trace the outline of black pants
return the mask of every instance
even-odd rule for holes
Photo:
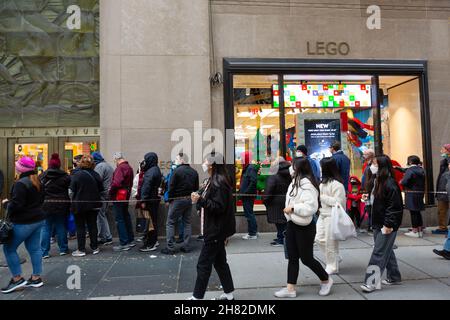
[[[423,222],[421,212],[419,211],[410,210],[411,218],[412,227],[415,228],[421,227],[423,226]]]
[[[327,281],[329,277],[327,273],[319,262],[313,257],[313,248],[316,231],[316,224],[313,222],[307,226],[299,226],[290,221],[289,221],[287,225],[286,239],[285,239],[287,247],[289,261],[288,264],[288,279],[287,283],[293,285],[297,284],[297,282],[299,271],[299,259],[301,259],[302,263],[309,268],[319,277],[321,281]]]
[[[227,261],[224,241],[205,242],[204,244],[199,257],[197,267],[197,277],[193,296],[198,299],[203,299],[207,288],[213,265],[219,277],[222,286],[225,293],[230,293],[234,291],[234,286],[230,269]]]
[[[361,214],[359,210],[359,204],[357,207],[353,207],[353,205],[349,211],[349,214],[352,220],[357,228],[360,228],[361,224]]]
[[[158,222],[157,218],[158,218],[159,203],[160,202],[156,203],[147,204],[153,224],[154,230],[150,231],[147,231],[147,232],[144,237],[144,245],[149,247],[153,247],[156,243],[157,242],[158,228]]]
[[[284,232],[286,229],[286,223],[276,223],[277,232],[277,236],[278,242],[283,243],[284,241]]]
[[[84,252],[86,244],[86,226],[87,224],[89,234],[90,242],[90,246],[92,250],[96,250],[98,247],[98,241],[97,237],[98,233],[97,224],[97,220],[98,210],[91,210],[93,211],[78,212],[74,215],[75,219],[77,235],[78,250]]]

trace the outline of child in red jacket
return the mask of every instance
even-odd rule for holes
[[[347,211],[349,215],[352,219],[356,227],[357,231],[361,233],[366,231],[361,228],[361,212],[364,212],[364,204],[362,201],[362,197],[361,190],[362,186],[361,182],[357,176],[351,176],[349,180],[348,186],[347,201]]]

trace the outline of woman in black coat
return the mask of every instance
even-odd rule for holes
[[[285,208],[286,194],[289,186],[292,180],[289,170],[291,163],[286,161],[283,157],[281,157],[272,163],[270,175],[267,179],[263,197],[264,205],[266,206],[268,223],[275,224],[277,229],[277,238],[270,244],[273,246],[284,246],[284,232],[286,228],[287,221],[282,210]]]
[[[66,172],[60,169],[61,162],[58,154],[53,154],[49,162],[49,169],[40,176],[40,180],[45,194],[45,202],[42,208],[46,215],[46,223],[43,229],[41,241],[43,259],[49,258],[50,242],[52,231],[55,230],[57,241],[61,256],[69,253],[67,235],[66,220],[70,212],[70,200],[68,192],[70,184],[70,178]]]
[[[406,171],[404,176],[400,183],[404,187],[405,193],[405,206],[410,212],[411,216],[412,228],[411,232],[405,233],[405,236],[417,238],[423,237],[423,222],[421,213],[425,208],[424,203],[425,181],[425,172],[421,165],[422,165],[419,157],[415,156],[410,156],[407,160],[407,164],[409,167]]]
[[[102,180],[98,173],[94,171],[95,163],[91,155],[83,155],[79,166],[80,170],[75,173],[72,177],[69,191],[71,198],[74,202],[73,206],[75,221],[77,229],[77,234],[78,250],[73,252],[71,256],[78,257],[82,257],[86,255],[85,249],[86,241],[86,226],[87,224],[90,241],[90,246],[94,254],[99,254],[98,243],[98,239],[97,216],[99,211],[102,206],[101,195],[104,190]]]
[[[188,300],[198,300],[203,299],[206,291],[213,266],[218,273],[224,292],[217,300],[234,300],[233,294],[234,288],[231,272],[227,262],[225,246],[228,238],[234,234],[236,229],[235,224],[235,220],[232,182],[227,173],[223,156],[217,153],[208,156],[202,166],[204,172],[208,172],[210,177],[201,195],[196,192],[191,194],[192,203],[204,209],[204,243],[198,260],[197,269],[197,277],[193,296]]]

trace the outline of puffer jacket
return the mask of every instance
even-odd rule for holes
[[[151,152],[146,154],[144,158],[145,162],[145,165],[143,169],[144,173],[140,196],[140,200],[150,205],[151,204],[160,203],[160,198],[158,194],[158,190],[161,184],[162,176],[160,169],[158,166],[158,157],[155,153]]]
[[[320,200],[321,202],[320,215],[326,217],[331,217],[332,207],[339,203],[345,211],[346,199],[346,193],[343,184],[336,180],[332,180],[325,184],[324,183],[320,184]]]
[[[40,176],[40,180],[42,185],[45,196],[45,202],[42,208],[47,215],[59,214],[68,215],[70,211],[70,207],[69,188],[71,181],[70,176],[65,172],[59,169],[55,169],[51,168],[46,171]],[[50,202],[53,200],[61,200],[61,202]]]
[[[307,226],[311,223],[313,219],[313,215],[317,213],[319,206],[319,192],[311,182],[308,178],[304,178],[300,182],[300,186],[297,188],[297,192],[294,191],[292,196],[290,195],[292,190],[294,189],[294,180],[290,185],[287,192],[286,196],[286,200],[285,207],[294,206],[294,212],[289,215],[285,214],[287,221],[291,221],[297,225],[303,226]]]

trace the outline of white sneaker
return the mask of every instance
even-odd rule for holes
[[[86,256],[86,253],[78,250],[77,250],[73,252],[72,251],[72,256],[75,257],[82,257]]]
[[[198,299],[193,296],[190,297],[185,300],[200,300],[202,299]]]
[[[320,297],[321,296],[325,296],[329,295],[332,286],[334,282],[332,278],[330,276],[328,282],[329,283],[321,283],[321,288],[319,292]]]
[[[381,290],[381,280],[376,286],[365,284],[364,284],[360,286],[363,291],[367,293],[370,293],[376,290]]]
[[[420,238],[421,236],[420,237],[420,232],[415,232],[411,231],[404,234],[404,235],[408,237],[415,238]]]
[[[290,291],[286,288],[284,288],[274,293],[274,296],[278,298],[296,298],[297,294],[296,291]]]
[[[98,247],[97,250],[96,248],[93,252],[93,255],[95,255],[99,253],[100,251]]]
[[[256,235],[252,236],[248,234],[247,234],[243,236],[242,239],[247,240],[255,240],[259,237]]]
[[[329,276],[330,275],[337,274],[338,272],[339,271],[331,267],[327,266],[325,269],[325,270]]]
[[[233,294],[228,294],[228,295],[224,293],[219,296],[220,297],[212,298],[211,300],[228,301],[234,300],[234,298]]]

